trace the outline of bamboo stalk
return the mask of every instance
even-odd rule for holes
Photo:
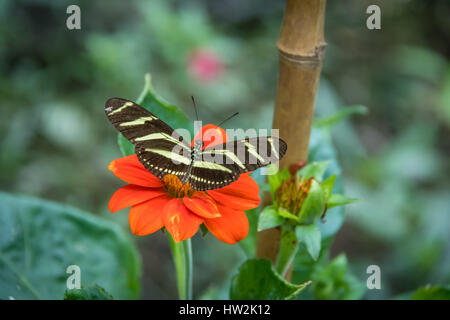
[[[287,3],[282,25],[281,32],[277,45],[279,50],[279,78],[274,113],[273,128],[279,129],[280,137],[286,141],[288,145],[287,153],[280,162],[280,167],[286,167],[299,161],[307,161],[309,140],[313,115],[315,98],[324,56],[326,44],[324,40],[324,21],[326,0],[287,0]],[[262,231],[258,235],[256,257],[268,259],[275,263],[279,249],[280,235],[279,228]],[[266,194],[263,201],[265,206],[270,203],[270,195]]]

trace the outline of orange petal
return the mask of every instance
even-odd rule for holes
[[[194,147],[195,140],[201,140],[204,142],[203,149],[217,145],[227,142],[228,137],[224,129],[215,125],[211,124],[207,124],[201,128],[192,141],[191,147]]]
[[[186,208],[185,206],[179,198],[174,198],[165,204],[163,211],[163,218],[165,227],[172,236],[174,241],[177,243],[192,237],[194,236],[203,220]]]
[[[150,234],[160,229],[164,226],[163,219],[163,211],[162,209],[167,202],[170,201],[170,197],[166,195],[163,195],[147,201],[134,206],[130,209],[129,216],[129,224],[131,229],[134,234],[141,236]]]
[[[243,211],[235,210],[219,205],[219,210],[222,216],[218,218],[210,219],[205,219],[205,225],[212,234],[222,241],[229,244],[233,244],[243,239],[247,236],[249,229],[249,225],[248,220],[246,215]]]
[[[219,189],[212,190],[208,190],[207,193],[215,200],[221,204],[225,205],[228,207],[238,210],[247,210],[258,207],[261,201],[259,194],[259,187],[255,181],[247,174],[241,174],[237,181],[234,182],[229,185]]]
[[[157,189],[139,186],[130,184],[123,187],[119,189],[114,193],[110,199],[108,206],[112,214],[120,210],[143,202],[159,196],[163,195],[164,193],[163,189]]]
[[[202,192],[196,192],[191,198],[187,197],[183,197],[183,202],[188,209],[194,213],[202,217],[207,218],[213,218],[220,217],[220,214],[218,210],[217,206],[215,202],[211,197],[206,194]]]
[[[122,180],[128,183],[142,186],[147,187],[161,187],[163,184],[161,180],[152,174],[147,170],[144,167],[139,161],[136,155],[130,155],[130,156],[119,158],[111,162],[108,168],[115,175]]]

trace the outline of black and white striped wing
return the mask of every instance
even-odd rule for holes
[[[229,184],[238,179],[240,174],[258,169],[271,163],[276,162],[283,157],[287,149],[287,144],[281,139],[274,137],[259,137],[232,141],[219,145],[204,149],[201,154],[193,163],[189,178],[189,182],[190,186],[197,190],[207,190],[220,188]]]
[[[153,174],[162,179],[165,175],[170,173],[176,175],[180,178],[185,175],[189,167],[191,160],[191,148],[181,136],[168,125],[146,109],[131,101],[119,98],[110,98],[105,105],[105,112],[108,118],[115,128],[123,134],[128,140],[134,144],[136,153],[140,162]]]
[[[168,151],[160,149],[150,148],[140,149],[142,148],[134,148],[140,162],[144,165],[144,167],[148,170],[154,175],[161,179],[168,174],[176,175],[181,182],[186,177],[184,176],[189,175],[189,173],[191,158],[179,153],[175,153],[174,151]]]

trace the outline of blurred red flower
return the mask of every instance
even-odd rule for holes
[[[191,55],[188,62],[188,71],[191,76],[197,80],[201,82],[206,82],[213,81],[220,77],[224,70],[224,66],[222,61],[218,55],[214,52],[209,50],[204,49],[200,49],[194,51]]]
[[[259,188],[256,182],[250,177],[248,173],[240,175],[239,179],[229,185],[219,189],[205,191],[197,191],[189,187],[188,183],[182,185],[178,177],[169,174],[161,180],[145,169],[138,159],[136,155],[133,155],[113,160],[108,167],[117,177],[129,184],[121,188],[113,194],[109,202],[109,209],[112,213],[131,206],[129,213],[129,224],[133,233],[141,236],[150,234],[165,227],[172,236],[175,242],[179,242],[194,236],[202,222],[210,232],[223,242],[233,244],[247,237],[249,226],[245,211],[256,207],[260,204]],[[223,129],[213,125],[207,125],[202,128],[203,135],[201,137],[206,146],[226,142],[226,134]],[[211,138],[211,130],[215,130],[215,140],[205,139],[207,135]]]

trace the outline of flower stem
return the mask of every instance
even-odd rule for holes
[[[299,247],[299,244],[295,232],[282,227],[281,233],[280,246],[279,250],[276,264],[276,268],[279,274],[283,277],[285,277],[290,266],[294,259]]]
[[[192,284],[193,272],[192,253],[191,240],[189,239],[183,241],[179,243],[175,243],[175,242],[169,233],[168,236],[173,256],[176,272],[178,292],[180,300],[192,300]]]
[[[183,247],[184,255],[185,273],[186,275],[185,280],[186,286],[185,284],[186,292],[186,299],[191,300],[192,300],[193,272],[193,267],[192,250],[191,239],[186,239],[188,240],[184,240],[181,244]]]

